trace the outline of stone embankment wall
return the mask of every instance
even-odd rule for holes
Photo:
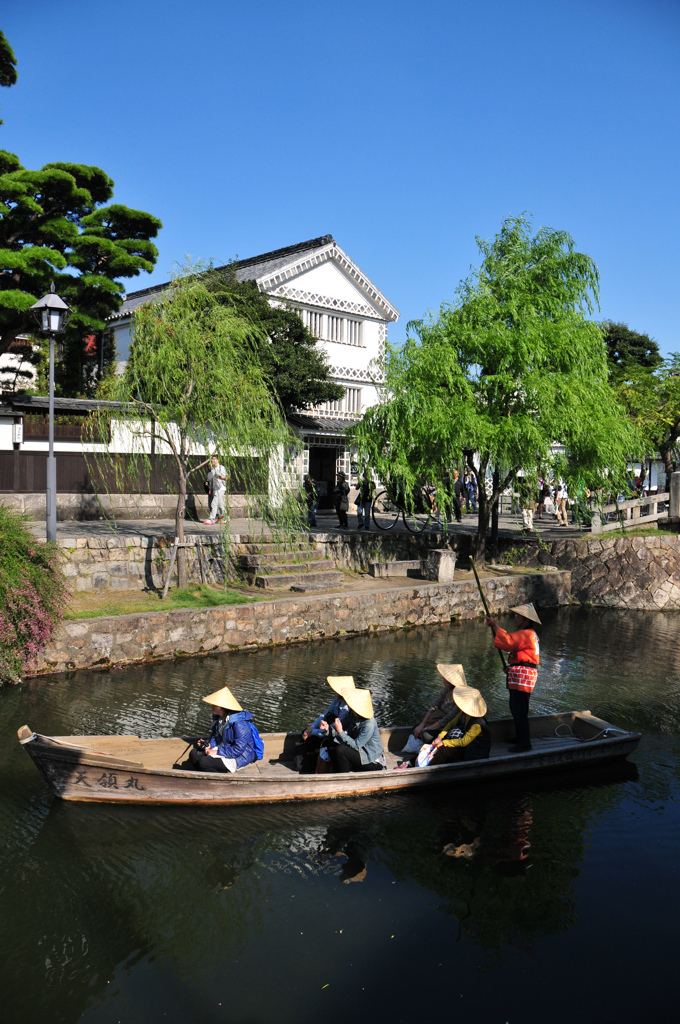
[[[676,534],[659,533],[658,535],[634,536],[602,536],[577,539],[556,540],[544,546],[541,542],[516,547],[512,556],[514,565],[551,566],[570,571],[572,584],[572,602],[617,608],[656,610],[680,609],[680,537]]]
[[[305,597],[218,608],[188,609],[63,622],[54,641],[27,675],[35,675],[221,651],[228,651],[445,622],[455,619],[474,618],[483,610],[474,580],[457,583],[417,585],[410,587]],[[567,572],[548,572],[494,578],[482,582],[489,607],[497,613],[515,604],[533,600],[544,607],[569,604],[571,575]]]
[[[58,544],[62,558],[62,567],[72,589],[76,592],[141,589],[161,589],[164,585],[169,564],[169,552],[173,538],[137,535],[119,536],[112,535],[104,537],[58,537]],[[223,582],[225,550],[222,541],[217,537],[201,537],[201,556],[207,578],[215,582]],[[201,578],[197,547],[186,548],[188,580],[198,582]],[[176,567],[172,573],[176,578]]]
[[[113,534],[103,537],[84,537],[78,535],[75,523],[73,537],[59,536],[58,543],[63,559],[62,565],[74,592],[162,588],[165,582],[172,538]],[[337,560],[338,567],[357,571],[368,571],[370,563],[425,558],[428,550],[445,546],[457,551],[467,553],[470,538],[465,535],[452,535],[444,540],[443,535],[434,533],[417,536],[406,534],[312,534],[309,538],[320,559],[326,557]],[[218,535],[203,534],[199,536],[187,534],[187,540],[200,540],[201,557],[209,580],[220,583],[224,581],[225,546]],[[187,572],[189,581],[200,581],[200,568],[196,546],[187,549]],[[235,535],[230,539],[229,576],[233,573],[238,543],[252,541],[251,537]]]

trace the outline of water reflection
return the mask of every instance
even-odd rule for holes
[[[461,1001],[478,999],[483,974],[484,1003],[477,1020],[544,1021],[546,986],[562,993],[549,1019],[570,1021],[582,1002],[562,989],[563,973],[575,969],[589,990],[591,1013],[626,1019],[637,1010],[635,994],[616,1004],[631,968],[625,930],[617,914],[624,889],[626,926],[637,927],[654,907],[654,1000],[671,995],[672,955],[678,887],[675,865],[678,815],[678,684],[666,674],[677,656],[669,617],[638,618],[635,630],[619,616],[564,612],[550,616],[541,640],[547,661],[535,702],[545,708],[585,707],[646,734],[636,762],[568,776],[350,801],[262,808],[135,808],[68,805],[53,799],[13,735],[23,721],[49,733],[104,731],[174,734],[197,731],[204,718],[199,696],[228,681],[265,729],[287,729],[311,719],[325,696],[325,674],[350,672],[379,696],[381,721],[411,722],[439,689],[436,660],[463,660],[469,680],[484,689],[493,714],[506,714],[506,699],[486,630],[476,623],[242,656],[152,665],[99,675],[87,673],[0,693],[4,743],[0,750],[4,794],[0,810],[0,916],[6,943],[2,970],[4,1014],[10,1022],[25,1014],[28,991],[32,1015],[56,1021],[169,1020],[294,1021],[346,1019],[348,1004],[367,1017],[389,1014],[396,1021],[424,1011],[423,995],[439,988]],[[516,980],[529,966],[541,983],[534,997]],[[650,657],[635,657],[643,630]],[[654,844],[654,871],[649,871],[646,843]],[[559,936],[561,956],[550,953]]]

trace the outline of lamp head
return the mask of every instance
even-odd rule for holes
[[[71,314],[71,309],[56,293],[52,282],[51,291],[30,307],[38,323],[40,330],[46,333],[60,333],[66,325]]]

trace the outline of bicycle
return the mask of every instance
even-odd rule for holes
[[[434,521],[431,510],[426,508],[424,495],[417,496],[413,509],[407,510],[403,501],[392,497],[386,489],[376,495],[372,504],[372,517],[376,528],[385,532],[394,528],[401,515],[407,531],[416,534],[423,532]]]

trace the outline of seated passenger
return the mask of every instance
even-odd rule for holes
[[[327,681],[331,688],[337,695],[322,714],[318,716],[316,720],[302,732],[302,739],[296,746],[295,756],[296,766],[301,773],[312,773],[316,770],[319,751],[323,741],[329,735],[321,727],[322,720],[331,725],[337,717],[345,728],[353,715],[345,699],[345,691],[355,689],[354,680],[352,676],[341,677],[337,676],[328,676]]]
[[[255,761],[255,749],[252,730],[250,724],[253,720],[250,712],[244,711],[227,686],[223,688],[202,699],[206,703],[212,705],[213,722],[209,736],[198,740],[182,767],[205,772],[231,773]]]
[[[435,753],[429,765],[437,765],[451,762],[484,759],[489,757],[491,741],[489,727],[485,717],[487,710],[486,703],[478,690],[467,686],[454,688],[453,699],[459,710],[455,717],[445,724],[431,745],[435,748]]]
[[[432,706],[428,709],[422,722],[413,729],[413,735],[424,742],[431,742],[441,729],[458,711],[453,698],[454,686],[467,686],[463,666],[459,664],[441,664],[437,664],[437,669],[445,681],[445,685]]]
[[[328,734],[327,748],[334,772],[352,772],[381,770],[386,768],[386,760],[379,730],[374,716],[370,691],[366,689],[354,689],[345,691],[345,699],[352,713],[346,728],[337,717],[331,726],[323,719],[320,724],[321,729]]]

